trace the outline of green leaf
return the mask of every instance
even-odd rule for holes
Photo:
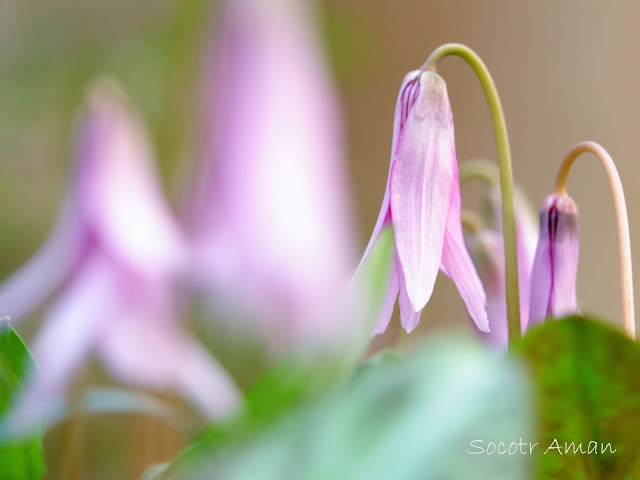
[[[7,412],[12,402],[22,386],[25,379],[35,368],[35,364],[27,348],[22,340],[5,319],[0,324],[0,417]],[[42,443],[43,431],[33,434],[23,439],[0,444],[0,480],[29,480],[42,478],[46,471],[43,454]]]
[[[538,390],[541,426],[537,459],[540,479],[625,479],[640,478],[640,377],[640,346],[615,329],[587,318],[574,316],[561,320],[547,322],[529,331],[518,348],[531,367]],[[565,442],[571,450],[565,451]],[[580,444],[586,453],[580,453]],[[574,453],[573,442],[578,453]]]
[[[227,435],[219,434],[201,441],[180,457],[161,478],[188,480],[219,478],[238,480],[299,480],[385,480],[506,478],[516,480],[527,478],[528,455],[470,455],[470,441],[481,439],[485,442],[514,441],[531,436],[529,391],[524,373],[512,359],[492,354],[475,346],[439,339],[407,358],[375,362],[350,383],[292,411],[267,425],[228,430]]]

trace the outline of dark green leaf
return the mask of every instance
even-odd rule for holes
[[[613,328],[584,317],[574,316],[561,320],[548,322],[529,331],[519,347],[532,369],[538,389],[541,423],[537,460],[541,479],[640,479],[640,374],[640,346]],[[580,453],[580,444],[587,453]]]

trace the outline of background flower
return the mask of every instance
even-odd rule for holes
[[[310,2],[283,0],[272,2],[242,0],[222,2],[218,24],[210,41],[203,87],[203,136],[194,198],[190,211],[196,281],[217,317],[232,317],[234,324],[218,325],[221,330],[237,329],[236,344],[254,337],[266,342],[274,356],[295,349],[304,351],[310,343],[337,342],[351,327],[332,307],[344,287],[355,264],[350,209],[347,192],[340,117],[333,88],[313,27]]]
[[[638,65],[633,60],[636,48],[638,5],[630,2],[591,4],[573,0],[543,6],[534,2],[513,3],[499,7],[466,0],[447,2],[363,2],[356,0],[326,0],[313,17],[320,30],[327,35],[331,62],[345,107],[354,195],[364,243],[375,222],[381,186],[388,176],[388,165],[375,159],[389,151],[391,120],[399,79],[414,62],[439,43],[460,38],[482,54],[500,88],[511,135],[515,177],[532,196],[542,197],[559,160],[558,153],[591,132],[614,147],[622,178],[636,178],[635,139],[624,126],[640,124],[637,89]],[[158,0],[31,2],[8,0],[0,3],[0,197],[2,221],[0,271],[4,279],[31,257],[48,233],[67,187],[68,129],[87,79],[106,71],[117,76],[149,124],[164,186],[175,203],[192,159],[192,134],[197,123],[191,111],[200,72],[197,52],[210,15],[211,2]],[[77,422],[49,432],[46,449],[52,478],[137,478],[148,463],[165,461],[184,442],[178,434],[141,418],[110,417],[102,422]],[[602,253],[582,257],[580,285],[583,308],[616,318],[620,316],[619,284],[600,280],[618,277],[614,220],[602,198],[609,198],[609,187],[598,166],[587,162],[571,185],[574,198],[598,220],[581,222],[582,251]],[[458,156],[494,156],[494,142],[481,93],[465,66],[453,59],[442,64],[456,113]],[[440,280],[428,308],[429,322],[423,322],[418,335],[457,328],[468,330],[468,316],[453,284]],[[393,321],[386,335],[376,337],[376,348],[392,340],[399,322]],[[35,322],[24,322],[17,326],[26,338],[31,337]],[[631,188],[626,193],[630,205],[638,205],[640,190]],[[640,213],[630,208],[632,229]],[[475,197],[472,190],[463,200],[470,206]],[[100,463],[101,453],[109,452],[109,463]],[[546,35],[529,35],[542,30]]]
[[[58,292],[52,306],[45,312],[42,324],[31,344],[40,372],[33,381],[26,398],[17,405],[20,412],[30,418],[45,412],[55,399],[63,396],[91,355],[97,355],[110,373],[122,381],[146,387],[180,392],[196,403],[203,412],[212,417],[218,417],[237,405],[238,400],[235,386],[209,354],[182,330],[175,295],[174,283],[186,268],[186,243],[164,200],[154,168],[153,157],[142,124],[115,85],[104,81],[92,88],[78,129],[73,177],[60,219],[51,239],[25,268],[11,279],[1,297],[11,301],[2,306],[10,315],[13,304],[22,301],[28,305],[18,305],[17,312],[32,311],[41,299],[39,294],[44,278],[54,283],[46,290]],[[21,292],[21,296],[10,296],[15,291]]]

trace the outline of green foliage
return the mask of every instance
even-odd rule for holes
[[[537,460],[539,479],[606,479],[610,480],[640,478],[640,443],[638,439],[640,428],[640,346],[617,330],[588,318],[574,316],[562,320],[549,322],[529,331],[518,348],[530,366],[537,385],[541,423]],[[590,453],[575,453],[572,446],[567,454],[564,443],[577,445],[582,443],[582,451],[597,450]],[[551,445],[555,447],[554,439],[560,448],[546,449]],[[601,451],[609,442],[612,448]]]
[[[383,480],[506,478],[516,480],[525,478],[529,455],[502,456],[472,455],[465,453],[473,439],[518,441],[519,437],[531,435],[529,393],[523,371],[509,359],[492,355],[473,346],[439,338],[405,359],[387,356],[369,364],[350,383],[337,387],[312,401],[295,407],[270,422],[254,422],[247,418],[239,420],[236,425],[217,430],[187,451],[158,478],[191,480],[217,478],[231,479],[318,480]]]
[[[32,358],[26,346],[19,336],[7,322],[3,320],[0,324],[0,416],[7,411],[25,379],[35,366]],[[43,455],[42,444],[42,431],[19,441],[12,441],[5,443],[0,443],[0,480],[30,480],[40,479],[46,471]]]

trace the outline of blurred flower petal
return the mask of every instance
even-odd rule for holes
[[[0,285],[0,311],[10,316],[13,324],[21,320],[26,316],[30,314],[40,305],[58,288],[71,273],[78,261],[82,256],[86,242],[75,211],[72,202],[67,200],[50,236],[36,254],[19,270],[13,274]]]
[[[46,400],[52,396],[63,396],[77,373],[97,350],[101,352],[106,368],[120,380],[148,387],[169,389],[193,399],[208,415],[217,416],[227,412],[237,400],[237,389],[217,364],[182,331],[178,322],[174,283],[184,269],[187,258],[183,236],[162,195],[144,129],[119,90],[113,84],[102,82],[93,87],[78,132],[74,176],[59,232],[54,235],[59,249],[67,254],[63,268],[72,269],[33,344],[34,353],[41,370],[39,380],[34,380],[33,394],[21,409],[37,416],[46,413]],[[35,276],[50,273],[34,271]]]
[[[156,317],[150,317],[145,309],[146,305],[141,303],[128,311],[122,311],[113,319],[114,325],[105,331],[99,342],[98,349],[101,358],[111,373],[123,382],[155,389],[182,392],[196,404],[211,418],[218,418],[240,404],[238,392],[226,373],[195,339],[188,336],[178,328],[174,319],[163,318],[166,312],[158,311]]]
[[[274,340],[274,344],[287,345],[299,338],[315,339],[320,331],[340,331],[345,324],[326,318],[319,322],[320,314],[348,281],[349,273],[355,263],[339,118],[335,97],[316,38],[306,2],[287,0],[275,2],[238,0],[221,2],[221,34],[213,39],[205,95],[205,130],[197,188],[191,211],[195,253],[194,263],[197,281],[217,308],[223,308],[251,321],[251,328]]]
[[[95,344],[102,335],[117,311],[116,283],[104,261],[95,255],[85,261],[82,269],[47,313],[40,329],[30,346],[40,372],[32,376],[24,395],[18,402],[13,416],[20,430],[27,429],[45,415],[49,406],[62,399],[72,383],[74,375],[83,368]]]
[[[475,265],[486,292],[487,300],[487,313],[489,328],[489,333],[478,331],[482,338],[491,344],[499,348],[507,348],[508,340],[505,283],[504,258],[503,242],[501,233],[489,229],[476,232],[466,237],[466,245]],[[527,317],[521,317],[522,321]]]
[[[137,115],[128,104],[117,86],[109,82],[103,82],[95,86],[89,99],[87,114],[80,128],[76,150],[76,158],[81,159],[77,164],[75,175],[75,200],[81,208],[81,214],[86,226],[113,255],[139,269],[161,273],[175,272],[185,261],[185,244],[172,216],[160,188],[160,182],[153,163],[153,157],[146,133]]]
[[[538,224],[537,217],[522,191],[516,187],[514,191],[514,200],[518,264],[520,307],[521,324],[524,333],[528,325],[531,270],[538,240]],[[492,208],[491,214],[494,219],[495,227],[498,232],[502,231],[501,197],[499,188],[494,188],[490,193],[490,204]]]

